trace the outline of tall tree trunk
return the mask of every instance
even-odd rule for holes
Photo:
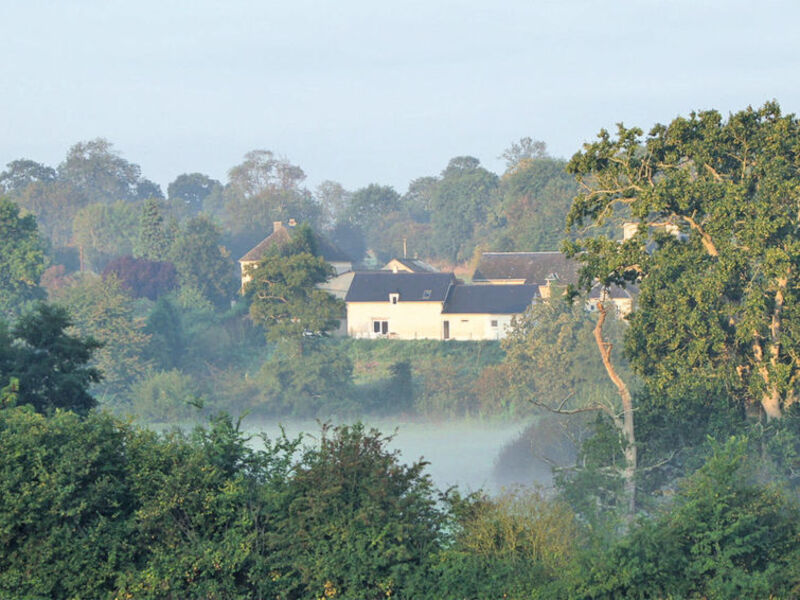
[[[780,364],[781,340],[781,326],[782,312],[785,300],[784,292],[788,283],[788,274],[787,277],[782,277],[776,280],[777,288],[775,295],[773,312],[769,329],[769,338],[767,346],[769,366],[760,345],[755,344],[755,357],[760,364],[758,371],[765,385],[765,389],[761,399],[762,408],[768,420],[782,418],[782,401],[777,378],[778,368]]]
[[[594,329],[595,340],[608,376],[617,388],[623,406],[622,419],[614,419],[616,427],[621,430],[626,443],[624,454],[626,463],[623,472],[626,496],[628,500],[628,515],[634,515],[636,507],[636,485],[635,476],[637,464],[637,450],[635,442],[634,415],[632,398],[628,387],[616,371],[611,359],[612,344],[604,340],[603,333],[603,328],[607,315],[607,309],[602,301],[597,304],[599,317]]]

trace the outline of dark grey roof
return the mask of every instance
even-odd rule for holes
[[[394,273],[389,271],[356,272],[345,299],[346,302],[389,302],[389,293],[399,293],[399,301],[421,301],[442,302],[446,299],[449,288],[456,281],[452,273],[410,273],[404,272]]]
[[[536,283],[542,284],[551,279],[564,284],[577,284],[580,265],[577,261],[567,258],[562,252],[483,252],[473,276],[473,281],[501,280],[506,279],[524,279],[525,283],[530,284]]]
[[[265,256],[269,248],[274,245],[283,246],[291,241],[291,233],[293,227],[279,226],[268,236],[257,245],[249,251],[239,260],[243,262],[254,261],[259,261]],[[315,232],[313,233],[317,243],[320,255],[329,263],[336,262],[352,262],[352,258],[347,255],[332,242],[325,237]]]
[[[456,285],[452,288],[442,313],[455,314],[519,314],[524,312],[539,295],[538,285]]]

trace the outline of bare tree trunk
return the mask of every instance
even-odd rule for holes
[[[636,488],[635,475],[637,464],[637,451],[635,441],[634,416],[632,398],[628,387],[616,371],[611,360],[611,353],[613,345],[605,340],[603,336],[603,328],[607,315],[607,309],[602,301],[597,304],[599,317],[594,329],[594,335],[604,366],[609,377],[617,388],[623,407],[622,419],[616,418],[614,423],[621,431],[626,443],[624,454],[626,463],[623,472],[623,476],[625,483],[625,490],[628,501],[628,515],[634,515],[636,506]]]

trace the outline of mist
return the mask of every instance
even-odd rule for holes
[[[401,462],[407,465],[423,459],[427,464],[426,469],[437,488],[443,491],[453,486],[464,492],[481,491],[493,495],[518,486],[535,486],[547,489],[552,486],[552,464],[564,464],[574,457],[574,451],[570,443],[560,434],[559,425],[550,419],[538,417],[519,421],[479,421],[472,419],[462,419],[442,421],[377,419],[362,419],[363,424],[393,438],[387,447],[399,452]],[[303,434],[304,443],[313,445],[319,436],[321,421],[305,420],[266,420],[253,418],[244,420],[242,427],[250,436],[264,433],[271,438],[279,437],[282,428],[290,438]],[[330,425],[349,424],[353,421],[331,420]],[[250,442],[256,446],[261,442],[255,436]]]

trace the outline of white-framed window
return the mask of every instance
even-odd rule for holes
[[[373,333],[377,335],[388,335],[388,320],[373,320]]]
[[[399,300],[399,293],[390,293],[389,296],[389,300],[391,304],[397,304]]]

